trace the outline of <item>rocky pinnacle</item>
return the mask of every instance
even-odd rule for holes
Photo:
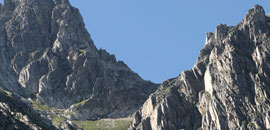
[[[192,69],[183,72],[180,76],[170,80],[165,81],[156,92],[152,94],[144,104],[142,108],[135,113],[133,118],[133,122],[130,128],[132,130],[223,130],[263,130],[270,129],[270,115],[269,111],[270,105],[269,99],[270,89],[269,90],[270,82],[270,18],[266,16],[264,10],[261,6],[257,5],[249,10],[243,21],[235,26],[229,26],[222,24],[217,27],[215,33],[208,33],[204,49],[202,49],[196,63]]]
[[[5,0],[0,9],[0,83],[2,87],[27,98],[38,101],[47,106],[65,110],[74,113],[67,118],[81,120],[95,120],[101,118],[113,118],[126,117],[133,114],[141,106],[151,93],[155,91],[157,85],[143,79],[129,68],[124,62],[116,60],[115,56],[110,54],[104,50],[96,48],[90,36],[85,27],[83,20],[78,9],[71,6],[68,0]]]

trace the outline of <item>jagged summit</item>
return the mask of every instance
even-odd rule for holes
[[[5,0],[3,5],[0,5],[0,108],[0,129],[15,129],[19,127],[27,129],[79,129],[73,124],[76,119],[80,126],[82,120],[96,120],[104,118],[118,118],[127,117],[135,112],[130,129],[155,130],[176,130],[185,129],[190,130],[205,129],[209,130],[246,129],[270,129],[269,101],[270,89],[270,20],[261,6],[257,5],[247,13],[242,22],[235,26],[219,25],[214,33],[207,33],[205,46],[201,51],[196,63],[191,70],[185,71],[175,78],[165,81],[157,88],[157,85],[144,80],[134,72],[122,61],[117,61],[115,57],[104,50],[97,49],[86,29],[78,9],[71,6],[68,0]]]
[[[257,4],[254,8],[250,9],[242,22],[235,26],[229,26],[222,24],[217,27],[215,33],[208,33],[205,46],[201,51],[196,63],[192,69],[185,71],[178,77],[164,82],[155,93],[152,94],[140,110],[135,113],[130,129],[154,130],[176,130],[183,129],[192,130],[203,129],[207,130],[250,129],[270,129],[269,120],[270,119],[269,112],[270,104],[269,100],[270,72],[270,18],[266,16],[264,9]]]
[[[18,94],[33,101],[38,101],[47,106],[59,109],[63,109],[72,114],[66,115],[66,118],[81,120],[94,120],[102,118],[116,118],[129,116],[139,108],[150,94],[155,91],[157,85],[144,80],[137,74],[130,69],[124,62],[116,60],[115,56],[110,54],[104,50],[98,50],[95,46],[89,34],[86,29],[81,16],[79,10],[71,6],[68,0],[5,0],[4,5],[0,5],[0,61],[1,65],[0,70],[0,86],[8,90]]]
[[[258,5],[256,5],[251,9],[249,10],[243,21],[245,22],[243,23],[247,23],[258,22],[260,21],[261,22],[265,22],[265,12],[262,6]]]

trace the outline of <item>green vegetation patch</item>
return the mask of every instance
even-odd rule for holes
[[[33,101],[32,104],[33,108],[39,111],[52,111],[52,107],[51,109],[50,107],[46,105],[43,105],[37,100]]]
[[[86,99],[82,101],[75,104],[74,105],[74,106],[78,106],[86,103],[89,99]]]
[[[37,100],[33,101],[32,104],[33,108],[39,111],[46,111],[50,112],[50,114],[52,122],[53,125],[56,126],[60,125],[62,122],[66,121],[66,118],[59,116],[55,114],[55,110],[57,112],[63,112],[57,109],[53,108],[52,108],[46,105],[43,105]],[[67,112],[69,113],[65,113],[68,114],[74,114],[71,112]]]
[[[264,97],[256,97],[257,102],[260,104],[264,103],[265,100]]]
[[[79,49],[79,52],[83,54],[86,54],[87,52],[87,50],[85,49]]]
[[[52,123],[54,126],[58,126],[59,125],[63,122],[67,120],[63,117],[57,115],[53,113],[51,113]]]
[[[255,128],[256,126],[255,122],[254,121],[250,121],[247,125],[247,127]]]
[[[2,89],[0,89],[0,91],[7,95],[8,97],[12,97],[12,93],[6,90]]]
[[[66,112],[65,114],[69,116],[74,115],[76,114],[73,112]]]
[[[128,129],[131,123],[131,120],[126,118],[122,119],[105,119],[94,121],[74,121],[72,122],[78,126],[78,127],[83,129],[84,130],[124,130]]]
[[[115,126],[114,130],[127,130],[125,129],[129,128],[130,124],[131,126],[131,121],[129,120],[116,120],[116,128]]]

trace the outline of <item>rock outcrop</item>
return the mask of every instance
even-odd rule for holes
[[[201,51],[198,60],[192,69],[184,72],[178,77],[164,82],[155,93],[150,96],[141,109],[134,114],[133,122],[130,128],[132,130],[179,130],[183,129],[188,130],[230,130],[255,130],[259,129],[263,130],[270,129],[270,117],[269,112],[270,104],[269,100],[270,88],[269,90],[270,82],[270,18],[266,16],[264,10],[261,6],[257,5],[252,9],[250,9],[242,22],[235,26],[227,26],[222,24],[217,27],[215,33],[208,33],[205,46]]]
[[[101,118],[112,118],[125,117],[131,115],[141,106],[151,93],[156,90],[157,85],[148,81],[144,81],[139,75],[135,73],[125,64],[121,61],[117,61],[114,55],[111,55],[104,50],[98,50],[95,46],[90,36],[85,28],[82,17],[77,9],[71,6],[68,0],[4,0],[4,5],[0,5],[0,79],[0,85],[5,88],[26,98],[30,98],[48,106],[61,109],[65,109],[72,114],[67,117],[71,119],[84,120],[90,119],[93,120]]]
[[[4,5],[0,5],[0,125],[0,129],[75,129],[79,129],[69,120],[96,120],[102,118],[114,118],[127,117],[135,112],[130,129],[135,130],[198,130],[218,130],[237,129],[241,130],[270,129],[270,104],[269,100],[270,88],[270,17],[266,16],[263,8],[257,5],[247,13],[242,22],[235,26],[229,26],[222,24],[217,27],[215,33],[208,33],[204,49],[201,50],[199,57],[193,68],[184,72],[177,77],[163,82],[160,86],[144,80],[121,61],[117,61],[115,57],[104,50],[96,48],[86,29],[78,9],[71,6],[68,0],[4,0]],[[34,105],[42,111],[33,110]]]
[[[29,129],[37,130],[48,129],[53,130],[58,129],[54,127],[51,122],[47,117],[42,115],[37,111],[32,108],[29,101],[20,97],[19,95],[15,95],[5,90],[0,88],[0,129],[3,130],[11,130],[18,129],[31,130]]]

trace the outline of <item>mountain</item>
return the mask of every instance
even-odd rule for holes
[[[67,120],[95,120],[105,118],[123,118],[131,115],[140,108],[149,95],[156,90],[158,85],[144,80],[137,74],[130,69],[124,62],[116,60],[115,56],[110,54],[104,50],[96,48],[89,34],[86,29],[82,18],[78,9],[71,6],[68,0],[4,0],[4,4],[0,6],[0,82],[0,86],[6,91],[16,94],[29,101],[31,105],[40,110],[49,112],[52,118],[56,115]]]
[[[243,21],[235,26],[229,26],[222,24],[217,27],[215,33],[208,33],[204,49],[202,49],[196,63],[192,69],[183,72],[177,77],[163,82],[157,91],[150,96],[141,109],[137,111],[134,115],[132,124],[130,128],[132,130],[209,130],[263,130],[270,129],[270,104],[269,100],[270,88],[269,90],[270,82],[270,17],[265,15],[264,9],[261,6],[257,5],[249,10]]]
[[[0,89],[0,129],[2,130],[19,129],[23,129],[27,130],[30,129],[34,129],[38,130],[45,129],[56,130],[56,129],[49,120],[48,118],[42,116],[35,110],[31,107],[30,102],[25,99],[22,98],[18,95],[16,95],[2,89]]]
[[[88,130],[100,129],[105,130],[113,129],[120,130],[126,129],[137,130],[223,130],[233,129],[240,130],[270,129],[270,104],[269,100],[270,88],[270,16],[266,16],[263,8],[257,5],[247,13],[242,22],[235,26],[219,25],[214,33],[207,33],[205,46],[201,51],[196,63],[191,70],[184,71],[178,77],[164,81],[161,85],[155,84],[144,80],[134,72],[122,61],[117,61],[115,57],[104,50],[96,48],[85,26],[78,9],[71,6],[68,0],[4,0],[4,5],[0,4],[0,129],[8,130],[19,129],[39,130],[43,129],[78,130],[82,128]],[[133,114],[131,126],[130,121]]]

